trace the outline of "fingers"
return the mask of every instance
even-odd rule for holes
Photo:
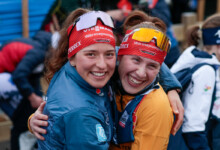
[[[171,133],[174,137],[175,135],[178,130],[177,131],[178,125],[178,119],[177,118],[179,117],[176,116],[174,123],[171,130]]]
[[[46,129],[41,128],[44,127],[48,126],[48,121],[47,123],[48,117],[49,116],[42,114],[44,113],[42,113],[45,106],[46,102],[42,102],[39,107],[36,111],[32,118],[30,120],[29,124],[32,131],[35,136],[40,140],[45,140],[43,136],[40,134],[46,134],[47,130],[46,132]]]
[[[36,119],[46,121],[48,120],[48,116],[43,114],[37,114],[36,117]]]
[[[176,90],[172,90],[168,92],[168,96],[170,101],[170,104],[172,108],[173,112],[175,115],[175,120],[171,130],[171,134],[175,135],[177,131],[178,131],[182,124],[183,120],[184,109],[182,103],[178,94]]]
[[[35,113],[35,116],[36,120],[48,120],[48,116],[43,114],[43,110],[45,106],[46,102],[44,102],[46,101],[42,102],[38,108]]]
[[[175,135],[177,131],[178,131],[181,126],[183,122],[184,113],[184,109],[181,102],[182,101],[178,102],[177,103],[177,108],[179,112],[180,113],[176,113],[175,116],[175,121],[171,130],[171,134],[174,135]]]
[[[184,117],[184,108],[181,102],[182,101],[179,101],[178,106],[178,108],[179,112],[177,126],[178,124],[177,128],[178,126],[177,130],[179,130],[180,126],[182,125]]]
[[[37,127],[44,126],[42,127],[47,127],[48,126],[48,122],[43,120],[40,120],[36,118],[37,119],[33,121],[34,126],[33,127],[35,127],[35,126]]]
[[[47,132],[46,129],[44,129],[38,126],[35,126],[33,129],[33,133],[44,134],[48,133]]]
[[[42,113],[46,103],[44,100],[40,105],[37,110],[38,111],[41,113]]]
[[[47,121],[37,120],[37,118],[35,115],[36,119],[35,117],[36,120],[33,120],[32,130],[34,135],[39,139],[41,140],[45,140],[43,136],[39,134],[46,134],[47,133],[46,129],[43,129],[42,126],[48,126],[48,122]],[[45,114],[44,116],[46,116]]]
[[[181,102],[180,98],[176,90],[172,90],[167,93],[169,94],[167,94],[169,99],[172,110],[174,113],[174,114],[178,114],[179,113],[178,108],[178,104],[179,100],[181,104]]]
[[[178,116],[177,116],[173,125],[171,132],[172,135],[175,135],[177,131],[178,131],[182,124],[182,119]]]
[[[174,102],[170,102],[172,103],[170,104],[173,112],[175,115],[179,114],[177,103],[175,100]]]
[[[35,136],[40,140],[45,140],[45,138],[41,135],[37,133],[34,133]]]
[[[40,120],[38,121],[42,120],[47,121],[48,120],[48,116],[44,114],[43,114],[41,110],[39,112],[38,110],[35,112],[34,119],[36,121]]]

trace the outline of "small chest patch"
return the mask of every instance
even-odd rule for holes
[[[102,124],[96,124],[96,131],[97,137],[99,142],[105,142],[107,139],[107,137],[106,137],[104,129],[101,125]]]
[[[126,110],[125,110],[121,117],[119,121],[119,125],[124,128],[125,128],[126,123],[129,117],[129,115]]]

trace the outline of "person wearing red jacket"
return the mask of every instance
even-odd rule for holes
[[[51,33],[43,31],[39,31],[33,38],[20,38],[12,40],[7,42],[1,47],[0,52],[0,108],[9,116],[13,123],[13,127],[11,131],[11,150],[19,150],[19,144],[18,140],[21,133],[27,130],[27,126],[25,122],[27,121],[29,115],[34,112],[43,100],[42,97],[42,92],[40,83],[40,79],[42,75],[43,67],[43,63],[51,41]]]

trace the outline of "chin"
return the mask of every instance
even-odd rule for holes
[[[90,84],[92,87],[97,88],[102,88],[107,84],[105,83],[101,84],[93,83],[95,84]]]
[[[130,94],[135,94],[139,92],[140,91],[138,87],[133,87],[128,84],[123,84],[122,82],[122,84],[124,91]],[[127,88],[124,88],[125,87]]]
[[[97,86],[95,87],[94,88],[100,89],[104,87],[105,86]]]
[[[130,94],[134,94],[139,93],[135,91],[137,90],[128,89],[124,89],[124,91]]]

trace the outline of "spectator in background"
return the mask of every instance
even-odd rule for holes
[[[204,65],[198,69],[192,74],[192,78],[190,83],[183,94],[183,98],[182,98],[185,110],[183,126],[182,127],[183,136],[187,146],[191,150],[219,150],[220,148],[220,106],[219,108],[220,100],[220,84],[219,80],[220,42],[220,14],[216,14],[207,18],[202,24],[201,29],[198,25],[189,29],[187,36],[187,40],[189,47],[185,50],[170,70],[174,73],[186,68],[191,68],[198,64],[205,63],[209,65]],[[202,50],[199,49],[198,46],[202,42]],[[214,68],[211,66],[210,65],[214,66]]]
[[[39,31],[33,38],[21,38],[10,41],[2,45],[0,52],[0,107],[10,118],[12,120],[13,126],[11,130],[11,150],[19,150],[19,136],[28,129],[26,124],[27,120],[31,113],[33,113],[43,100],[42,97],[42,92],[40,83],[40,79],[42,75],[43,68],[44,68],[43,64],[45,56],[49,48],[51,41],[51,33],[43,31]]]

